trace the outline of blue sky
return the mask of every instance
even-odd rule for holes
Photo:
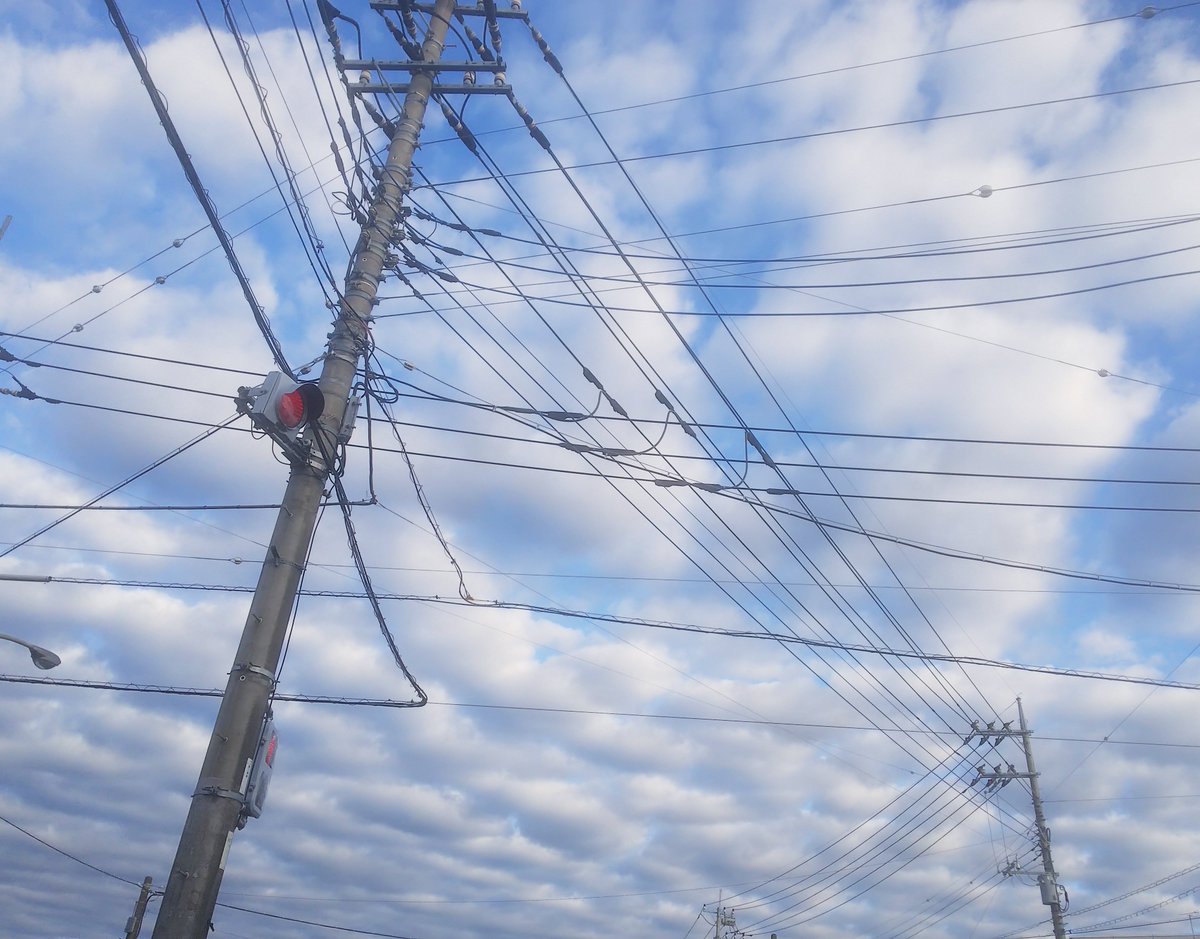
[[[266,812],[235,837],[213,936],[390,934],[425,939],[550,934],[710,937],[719,900],[750,936],[1049,936],[1036,885],[998,870],[1029,859],[1030,794],[1020,783],[985,799],[968,786],[980,756],[960,744],[972,720],[1012,721],[1019,696],[1030,721],[1072,929],[1164,922],[1183,935],[1196,908],[1194,690],[1065,675],[1079,670],[1197,685],[1197,252],[1196,5],[1183,3],[1147,16],[1103,2],[528,3],[524,5],[564,66],[559,79],[520,23],[503,24],[507,79],[552,146],[538,147],[503,96],[455,100],[483,148],[474,158],[433,108],[422,137],[405,276],[386,280],[372,336],[393,396],[359,420],[344,475],[356,529],[392,633],[431,704],[420,710],[278,702],[281,749]],[[17,549],[13,545],[236,414],[232,398],[273,366],[269,352],[114,28],[98,4],[4,3],[0,42],[0,215],[14,218],[0,245],[0,346],[11,355],[0,396],[0,630],[56,650],[63,665],[40,674],[16,646],[3,642],[0,933],[36,937],[111,935],[124,924],[144,875],[164,884],[216,708],[211,698],[119,690],[131,685],[207,690],[224,685],[275,512],[287,473],[282,456],[240,419]],[[312,3],[230,3],[287,164],[282,166],[220,5],[121,4],[192,158],[291,364],[318,361],[357,226],[331,153],[342,114],[360,160],[386,145],[377,129],[360,142]],[[280,679],[280,693],[377,700],[409,697],[360,590],[336,505],[322,515]],[[369,58],[400,57],[377,13],[346,2]],[[1045,672],[817,648],[812,641],[1047,667]],[[275,183],[291,169],[315,238],[305,249]],[[984,758],[1021,763],[1014,740]],[[42,677],[117,689],[23,682]]]

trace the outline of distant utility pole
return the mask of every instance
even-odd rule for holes
[[[1006,770],[998,764],[990,771],[981,763],[972,785],[985,781],[984,793],[998,791],[1014,779],[1024,778],[1029,781],[1034,811],[1037,840],[1042,862],[1042,869],[1036,873],[1043,903],[1050,907],[1055,939],[1067,939],[1063,915],[1064,911],[1061,896],[1065,894],[1065,888],[1060,887],[1053,864],[1050,845],[1050,831],[1046,823],[1034,761],[1031,738],[1032,734],[1027,725],[1021,700],[1017,698],[1020,730],[1010,730],[1011,720],[1000,729],[994,729],[994,723],[982,729],[977,722],[972,725],[972,730],[964,742],[969,743],[977,733],[981,739],[976,746],[983,746],[991,737],[991,744],[994,748],[1001,739],[1018,736],[1022,738],[1026,767],[1026,772],[1019,772],[1010,762]],[[1031,872],[1021,870],[1013,860],[1001,872],[1006,876],[1014,876]]]
[[[248,777],[262,733],[284,638],[313,534],[322,493],[332,469],[326,458],[349,433],[343,425],[351,390],[367,340],[379,284],[409,185],[411,166],[455,4],[454,0],[436,0],[421,50],[421,66],[413,69],[404,103],[354,256],[325,356],[319,384],[325,403],[318,423],[304,431],[312,444],[305,459],[290,451],[291,473],[195,790],[153,932],[153,939],[206,939],[233,835],[244,809]]]
[[[148,875],[142,883],[139,896],[135,904],[133,915],[127,921],[125,932],[123,939],[138,939],[146,910],[152,893],[151,887],[153,879]]]
[[[1051,856],[1050,832],[1046,822],[1039,789],[1038,774],[1035,770],[1030,731],[1027,726],[1020,697],[1017,703],[1025,756],[1031,791],[1043,867],[1043,872],[1038,878],[1043,903],[1050,907],[1055,939],[1065,939],[1066,933],[1059,887]]]
[[[737,930],[735,911],[722,906],[719,901],[716,911],[715,939],[739,939],[740,935]]]

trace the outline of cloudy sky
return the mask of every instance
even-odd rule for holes
[[[370,390],[344,463],[356,537],[396,645],[430,701],[421,709],[375,706],[412,699],[364,595],[336,501],[323,510],[278,681],[279,753],[265,813],[234,838],[213,937],[376,935],[431,939],[714,935],[717,906],[748,936],[1033,937],[1051,934],[1038,890],[1029,784],[982,794],[975,766],[1025,765],[1019,739],[963,746],[972,721],[1016,726],[1019,698],[1028,719],[1070,927],[1077,935],[1189,933],[1200,914],[1198,660],[1200,509],[1200,264],[1200,8],[1080,0],[525,2],[562,68],[556,75],[519,19],[501,23],[507,81],[550,144],[539,146],[504,95],[446,98],[478,141],[473,155],[433,107],[418,151],[408,227],[377,305]],[[55,650],[63,664],[41,673],[18,646],[0,641],[0,934],[44,938],[119,935],[145,875],[165,883],[217,706],[208,692],[225,684],[288,472],[285,457],[236,413],[234,396],[274,367],[270,351],[103,3],[0,0],[0,305],[0,631]],[[121,9],[288,362],[317,373],[372,166],[387,140],[364,109],[349,107],[314,1],[256,0],[169,5],[130,0]],[[349,56],[403,58],[379,13],[346,0],[337,29]],[[477,56],[458,23],[446,59]]]

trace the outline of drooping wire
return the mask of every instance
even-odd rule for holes
[[[322,432],[315,428],[310,435],[330,471],[329,475],[340,507],[346,533],[348,547],[357,573],[380,630],[396,665],[415,692],[416,698],[396,706],[423,707],[428,701],[428,697],[407,666],[389,627],[362,553],[352,517],[351,501],[347,495],[341,479],[341,457],[330,450]]]

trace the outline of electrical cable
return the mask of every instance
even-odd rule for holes
[[[964,118],[985,116],[1037,108],[1077,103],[1090,100],[1191,86],[1200,83],[1200,79],[1187,79],[1177,81],[1120,89],[1113,89],[1066,97],[951,113],[780,136],[776,137],[622,157],[621,162],[630,163],[667,159],[811,140],[871,131],[931,124]],[[564,165],[563,169],[571,171],[614,166],[615,160],[597,160]],[[440,187],[465,185],[488,181],[487,177],[470,177],[439,181],[436,185]],[[507,175],[514,178],[544,175],[556,172],[555,167],[515,172]],[[999,191],[989,187],[991,192]]]
[[[561,171],[566,180],[614,248],[620,254],[620,248],[608,227],[603,222],[553,150],[544,136],[539,137],[534,133],[535,138],[541,144]],[[697,355],[692,346],[669,318],[664,315],[664,319],[690,357],[737,420],[745,426],[745,422],[725,393],[716,382],[711,374]],[[628,183],[637,195],[653,219],[661,232],[678,254],[678,252],[662,224],[629,174],[623,161],[619,160],[611,146],[594,120],[590,119],[592,127],[624,174]],[[582,101],[569,82],[541,35],[532,25],[528,24],[535,41],[541,49],[547,61],[563,81],[576,102],[586,114],[587,110]],[[916,644],[904,629],[899,620],[890,611],[879,596],[867,590],[876,605],[911,646],[916,649]],[[853,576],[865,586],[865,582],[841,548],[831,536],[827,529],[821,529],[822,534]],[[622,258],[625,265],[647,295],[651,302],[661,313],[663,308],[645,282],[644,277],[628,258]],[[954,707],[961,707],[965,717],[970,707],[956,690],[939,678],[940,683],[949,696],[947,700]],[[753,445],[767,463],[773,463],[756,439],[747,431],[747,441]],[[876,631],[863,618],[862,623],[872,634],[881,639]],[[518,113],[527,121],[533,134],[533,124],[521,109],[517,107]],[[924,679],[919,675],[913,673],[920,683],[924,684]],[[776,466],[776,471],[786,483],[786,478]],[[925,616],[925,622],[933,630],[932,623]],[[890,566],[881,553],[879,555],[884,564]],[[865,637],[865,633],[856,626],[857,631]],[[910,594],[909,599],[920,610]],[[834,591],[841,597],[840,591]],[[954,703],[956,698],[958,703]]]
[[[389,628],[362,554],[351,515],[351,505],[342,483],[340,473],[332,470],[329,476],[336,494],[343,519],[349,549],[366,598],[370,604],[377,623],[391,654],[394,663],[404,676],[415,694],[415,698],[403,703],[396,703],[396,707],[422,707],[427,703],[428,697],[409,669],[402,657],[394,637]],[[332,469],[338,464],[329,450],[321,432],[313,431],[312,439],[321,454],[326,466]]]
[[[571,351],[569,345],[568,347],[564,341],[563,343],[562,337],[558,335],[558,333],[551,327],[549,325],[539,313],[538,314],[535,308],[534,312],[538,317],[547,327],[551,329],[552,334],[554,334],[559,343],[563,345],[566,350],[574,357],[577,363],[582,365],[577,356]],[[460,119],[459,123],[461,126],[461,121]],[[586,372],[585,370],[585,374],[590,374]],[[478,239],[476,239],[476,240],[478,244]],[[702,566],[700,570],[703,570]],[[661,529],[659,529],[660,531],[661,533]],[[694,560],[693,563],[695,563]]]
[[[608,305],[610,311],[651,316],[658,312],[667,317],[734,319],[793,319],[811,317],[852,317],[937,312],[1030,303],[1092,294],[1122,287],[1169,281],[1200,274],[1200,269],[1191,269],[1115,281],[1078,288],[1024,295],[977,299],[956,303],[901,307],[860,307],[844,310],[768,310],[724,311],[720,312],[682,309],[663,309],[659,311],[649,311],[644,308]],[[571,301],[561,297],[538,296],[538,302],[559,306],[591,309],[593,304]],[[474,288],[521,299],[521,295],[499,287],[479,284],[463,280],[463,284]]]
[[[441,701],[431,699],[426,706],[548,715],[617,717],[628,719],[688,723],[704,723],[787,728],[836,730],[879,734],[881,728],[870,724],[857,725],[747,717],[726,717],[702,715],[651,713],[627,711],[467,702]],[[225,692],[218,688],[207,689],[128,682],[52,678],[48,676],[0,674],[0,683],[166,695],[184,697],[219,697]],[[297,693],[279,693],[274,700],[304,704],[318,704],[347,707],[391,707],[396,703],[388,699],[346,697]],[[1109,740],[1114,745],[1200,751],[1200,743],[1183,743],[1163,741]],[[1144,799],[1200,798],[1198,793],[1147,797],[1125,796],[1099,800],[1044,800],[1048,803],[1133,800]],[[1098,739],[1038,734],[1039,740],[1083,744],[1097,743]],[[911,732],[954,740],[958,733],[925,729]]]
[[[194,0],[230,84],[258,148],[305,254],[306,259],[326,299],[326,305],[330,306],[341,296],[324,254],[324,248],[313,227],[310,212],[297,185],[296,175],[286,154],[282,136],[276,126],[266,100],[266,92],[259,79],[249,54],[249,46],[242,35],[229,0],[221,0],[226,26],[238,50],[247,79],[258,103],[261,118],[274,147],[276,157],[291,195],[289,199],[263,144],[245,101],[226,60],[201,0]]]
[[[0,558],[6,557],[15,551],[72,518],[85,508],[93,505],[123,488],[177,456],[185,452],[231,424],[238,419],[240,415],[234,415],[217,425],[201,433],[138,471],[106,489],[81,506],[77,507],[0,551]]]
[[[691,623],[635,617],[597,611],[585,611],[514,601],[455,598],[451,597],[383,592],[362,592],[322,589],[305,589],[301,596],[343,599],[373,599],[377,601],[411,601],[450,606],[468,606],[476,609],[513,610],[569,619],[577,619],[725,638],[774,642],[786,646],[796,645],[819,649],[841,650],[873,656],[1011,670],[1066,677],[1134,684],[1193,691],[1200,690],[1200,684],[1146,676],[1128,675],[991,659],[987,658],[862,645],[799,636],[794,634],[707,626]],[[38,579],[46,583],[232,593],[253,593],[254,586],[128,580],[47,575]],[[957,731],[938,732],[953,737]]]
[[[862,535],[874,540],[883,541],[942,556],[1065,577],[1121,585],[1190,592],[1200,588],[1191,585],[1077,570],[986,555],[920,541],[817,517],[756,499],[751,502],[735,491],[684,480],[665,480],[660,477],[641,481],[674,488],[680,486],[694,487],[719,496],[760,506],[775,514],[792,516],[820,527]],[[586,473],[560,468],[549,468],[540,465],[518,464],[433,454],[418,454],[423,456],[563,474],[595,476],[613,482],[628,478],[635,482],[640,481],[635,477],[611,476],[593,471]],[[211,423],[80,402],[44,399],[51,402],[143,417],[152,417],[177,423],[203,426],[211,430],[228,428],[229,422],[215,426]],[[1063,508],[1077,508],[1114,509],[1120,511],[1151,511],[1145,506],[1091,506],[1058,504]],[[1164,507],[1153,511],[1184,512],[1184,508]],[[20,397],[41,397],[26,389]],[[776,490],[782,495],[803,490]],[[1064,444],[1060,446],[1104,446]],[[958,500],[963,504],[973,504],[966,500]],[[74,507],[82,511],[86,506]],[[385,452],[387,448],[374,447]],[[736,582],[745,584],[739,577]],[[1029,443],[1021,445],[1043,445]]]
[[[467,142],[469,148],[480,160],[484,162],[484,165],[490,168],[494,178],[499,182],[504,179],[507,184],[507,178],[502,175],[492,164],[492,161],[487,157],[485,148],[474,144],[469,140]],[[531,132],[545,148],[547,146],[544,137],[538,137],[539,132],[537,132],[531,120],[525,112],[521,109],[519,105],[513,105],[517,107],[518,111],[526,121],[526,123],[530,126]],[[545,244],[548,249],[550,245],[546,240],[547,235],[542,233],[538,233],[538,227],[534,223],[533,216],[528,211],[527,205],[523,211],[524,217],[529,221],[535,232],[538,236]],[[517,194],[510,188],[506,187],[506,191],[510,199],[514,200],[514,204],[522,204],[523,202]],[[757,556],[753,550],[739,536],[738,540],[740,541],[742,548],[750,553],[761,565],[761,560],[757,559]],[[895,699],[893,695],[896,704],[900,706],[902,709],[906,707],[899,699]],[[880,685],[881,689],[887,694],[891,695],[892,692],[884,686]],[[857,693],[863,693],[852,685],[848,686]],[[561,344],[562,340],[555,331],[551,328],[552,334],[553,332],[558,339]],[[810,617],[810,621],[817,625],[818,622],[815,617]],[[544,318],[535,310],[535,314],[544,322],[545,322]],[[811,669],[811,666],[801,660],[805,667]],[[763,564],[763,569],[770,572],[770,568],[764,565]],[[458,125],[461,125],[461,115],[458,119]],[[728,527],[728,523],[721,519],[722,523]],[[785,622],[784,624],[785,628],[791,629]],[[587,306],[594,306],[590,301]],[[596,217],[593,209],[592,213],[594,218]],[[586,200],[583,200],[585,205],[587,205]],[[600,221],[597,217],[595,221]],[[717,516],[719,520],[721,516]],[[734,537],[738,537],[736,533]],[[570,351],[569,346],[567,351]],[[609,328],[611,332],[611,326]],[[730,529],[730,530],[732,534],[732,529]],[[603,227],[602,222],[601,225]]]
[[[162,96],[149,73],[144,56],[136,40],[131,33],[115,0],[104,0],[111,19],[119,32],[185,174],[220,243],[235,277],[238,281],[255,320],[279,369],[291,378],[295,377],[262,307],[259,303],[234,251],[231,240],[221,225],[219,216],[171,119]]]
[[[1142,11],[1114,16],[1031,32],[1002,37],[904,55],[777,78],[763,80],[593,111],[593,115],[601,116],[736,92],[882,66],[889,65],[1048,35],[1071,30],[1107,24],[1127,19],[1145,19]],[[1192,0],[1167,7],[1151,7],[1156,15],[1197,5],[1200,0]],[[539,122],[544,125],[581,119],[583,115],[553,118]],[[502,129],[484,133],[496,133],[524,129],[522,125],[513,125]],[[437,142],[445,142],[453,138],[446,138]]]
[[[56,853],[78,864],[104,876],[135,887],[141,887],[140,883],[127,879],[90,863],[58,847],[43,839],[5,817],[0,816],[0,820],[17,831]]]

